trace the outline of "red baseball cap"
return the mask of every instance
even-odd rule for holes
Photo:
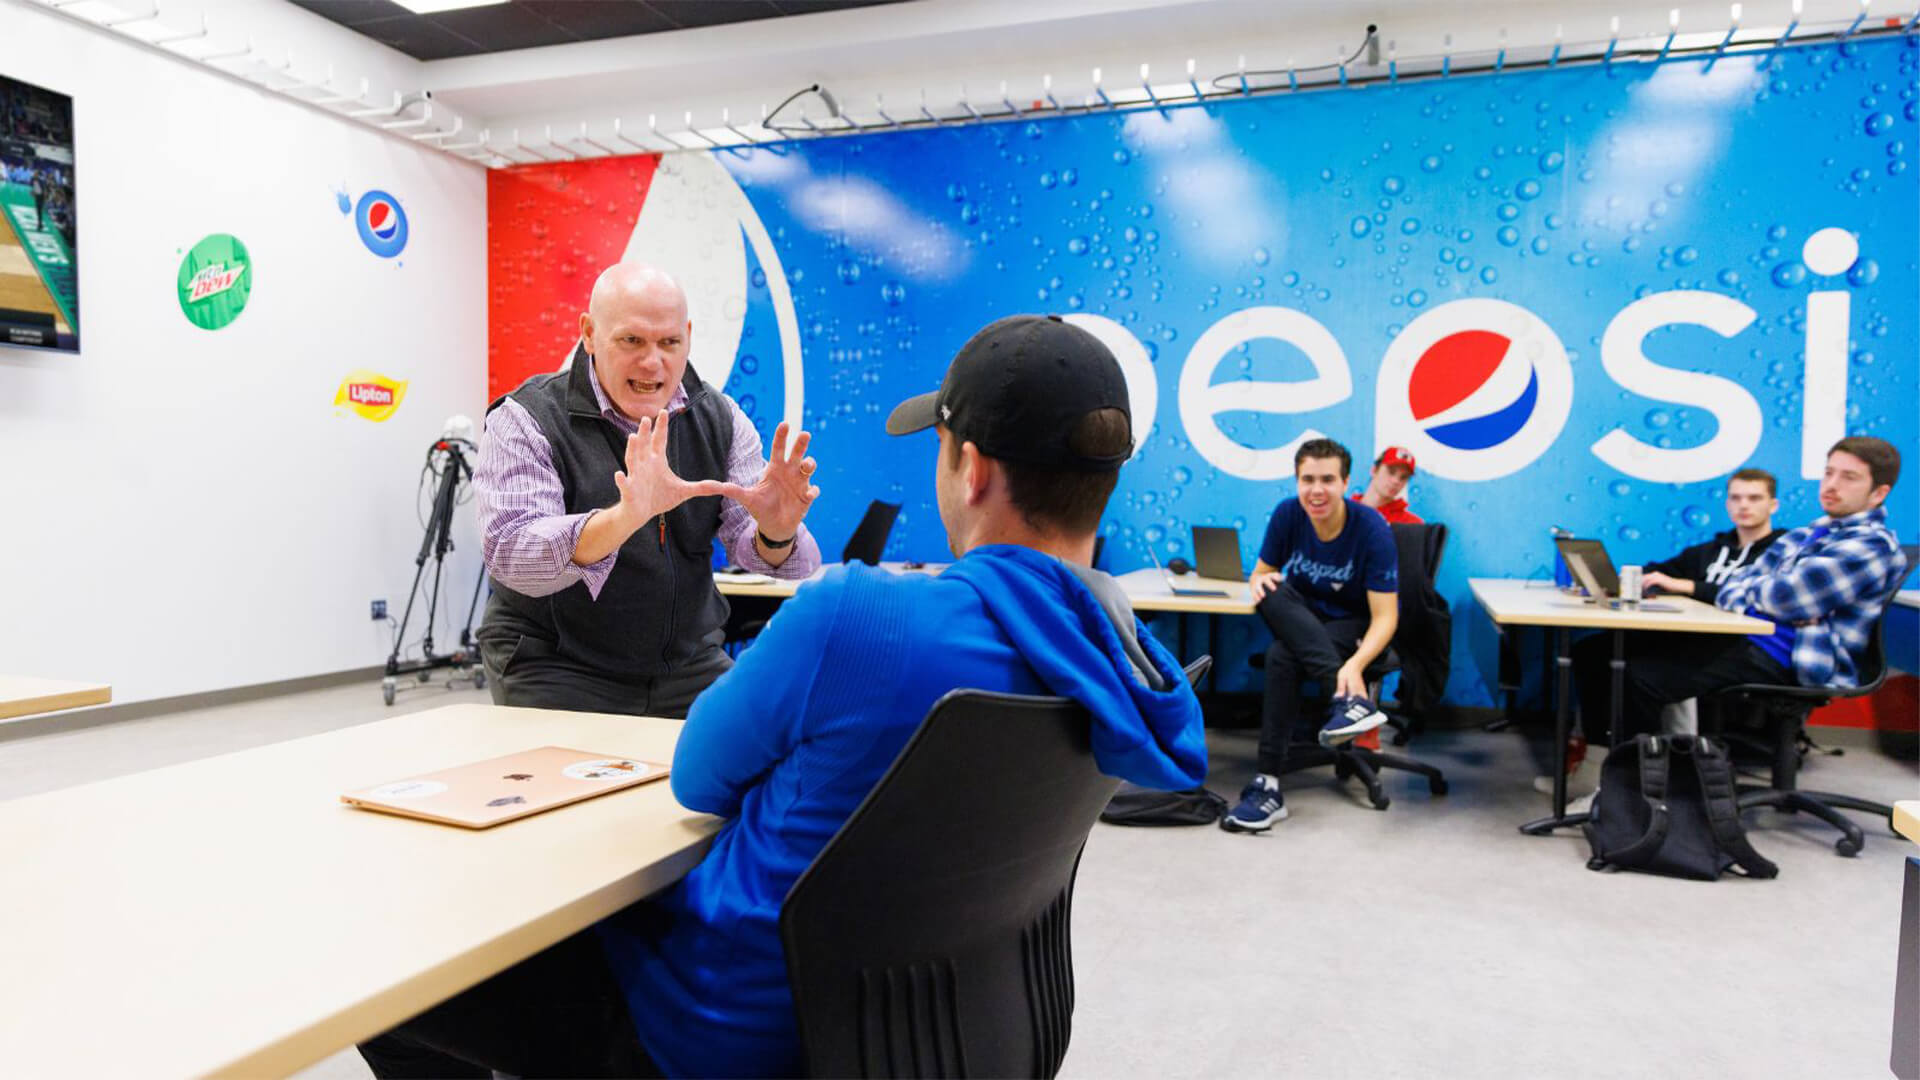
[[[1404,466],[1411,472],[1416,471],[1415,459],[1411,452],[1400,446],[1389,446],[1380,455],[1376,461],[1375,465]]]

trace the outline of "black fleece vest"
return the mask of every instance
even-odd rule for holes
[[[721,520],[720,496],[693,498],[642,527],[617,551],[616,562],[596,600],[582,582],[544,597],[528,597],[495,581],[485,620],[548,642],[559,656],[613,679],[637,680],[663,675],[720,643],[729,609],[712,582],[712,547]],[[530,414],[549,443],[569,514],[613,506],[620,497],[612,475],[624,467],[625,433],[599,413],[588,356],[577,346],[570,371],[532,377],[489,407],[489,412],[510,397]],[[734,419],[721,394],[709,390],[689,365],[683,375],[688,407],[672,417],[667,455],[674,473],[686,480],[725,479]]]

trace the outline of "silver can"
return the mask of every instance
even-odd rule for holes
[[[1643,568],[1639,565],[1625,565],[1619,571],[1620,599],[1626,604],[1631,606],[1638,605],[1641,599],[1643,584]]]

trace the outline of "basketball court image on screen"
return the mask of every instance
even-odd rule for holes
[[[0,75],[0,345],[53,347],[68,350],[78,349],[78,315],[72,98]]]

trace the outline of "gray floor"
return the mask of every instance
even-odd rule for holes
[[[1516,734],[1432,734],[1415,751],[1447,770],[1453,793],[1435,800],[1416,779],[1391,779],[1392,809],[1377,813],[1323,771],[1288,777],[1289,820],[1264,837],[1231,836],[1212,828],[1163,830],[1095,829],[1082,865],[1074,915],[1079,1008],[1066,1077],[1538,1077],[1543,1076],[1886,1077],[1903,841],[1874,829],[1860,858],[1837,858],[1825,827],[1764,812],[1748,819],[1757,846],[1783,868],[1778,880],[1701,883],[1587,872],[1579,837],[1524,838],[1513,825],[1545,810],[1529,783],[1533,763]],[[67,732],[0,741],[0,799],[13,798],[390,716],[372,683]],[[1810,764],[1803,785],[1888,799],[1920,796],[1915,769],[1858,747]],[[1216,732],[1212,739],[1215,789],[1235,793],[1253,762],[1252,733]],[[484,698],[483,694],[430,687],[408,691],[393,712]],[[350,1051],[300,1074],[308,1080],[368,1075]]]

